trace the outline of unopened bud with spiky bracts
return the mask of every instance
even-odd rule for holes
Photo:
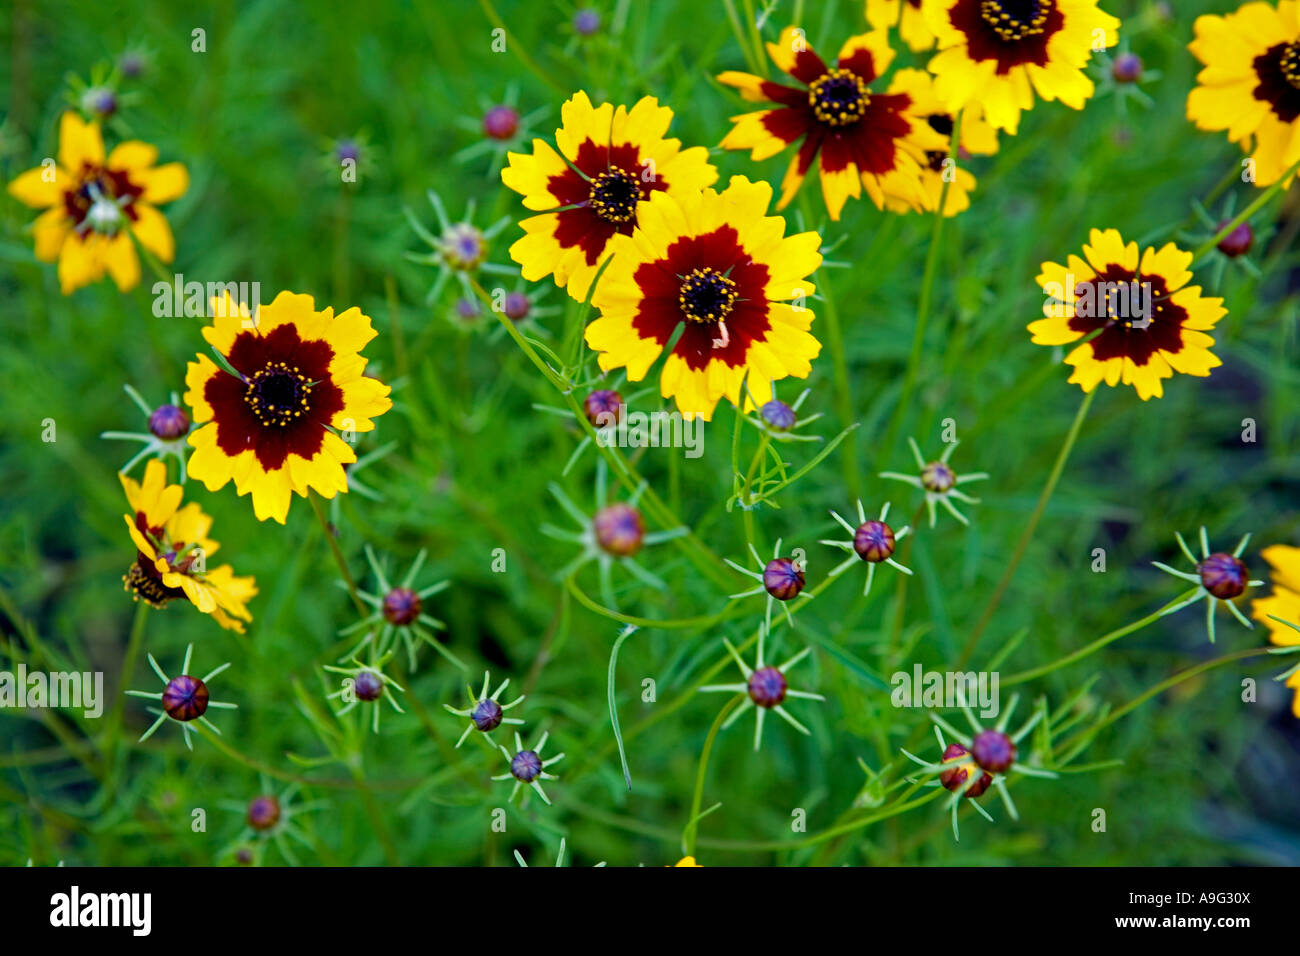
[[[565,580],[594,559],[599,566],[601,591],[606,607],[615,608],[610,569],[616,564],[624,568],[644,584],[662,590],[667,584],[639,564],[634,558],[643,548],[659,544],[687,533],[687,528],[678,528],[648,533],[637,505],[644,485],[625,502],[607,503],[607,467],[603,458],[598,458],[596,472],[596,511],[590,518],[584,514],[555,482],[547,486],[565,512],[583,529],[577,532],[564,530],[548,523],[540,527],[541,532],[549,537],[581,545],[582,551],[556,574],[557,580]]]
[[[1241,557],[1252,535],[1246,533],[1232,553],[1210,551],[1206,529],[1202,526],[1199,532],[1201,558],[1197,558],[1180,533],[1175,534],[1181,552],[1193,564],[1194,572],[1181,571],[1160,562],[1151,562],[1155,566],[1165,572],[1195,585],[1194,590],[1185,598],[1164,609],[1161,616],[1171,614],[1203,599],[1207,600],[1206,625],[1211,644],[1216,641],[1215,613],[1219,604],[1223,604],[1242,625],[1253,629],[1253,625],[1234,602],[1250,587],[1263,585],[1263,580],[1250,580],[1249,571]]]
[[[379,703],[382,697],[399,714],[404,712],[395,698],[393,691],[404,692],[404,688],[384,673],[383,668],[395,652],[391,651],[364,664],[354,657],[351,667],[325,666],[323,670],[344,676],[343,687],[327,695],[327,699],[341,699],[345,705],[335,713],[341,718],[362,703],[371,705],[371,728],[374,733],[379,733],[381,707]]]
[[[257,861],[262,855],[259,848],[274,844],[290,865],[297,866],[300,862],[285,838],[290,838],[300,845],[314,852],[318,849],[294,821],[303,815],[324,808],[328,804],[320,801],[302,803],[296,800],[301,785],[293,782],[278,794],[272,792],[269,779],[264,773],[260,779],[261,792],[243,804],[232,801],[220,801],[218,805],[225,810],[240,814],[244,821],[244,827],[234,841],[236,861],[248,865]],[[249,858],[245,861],[240,859],[239,853],[245,853]]]
[[[708,685],[699,688],[699,692],[722,692],[745,694],[745,699],[724,721],[721,729],[726,730],[742,715],[751,709],[756,711],[756,724],[754,740],[754,751],[760,748],[765,715],[769,711],[774,712],[799,732],[807,735],[811,732],[787,711],[784,705],[787,698],[793,698],[824,701],[823,695],[790,688],[787,675],[790,669],[811,653],[811,648],[806,648],[783,663],[775,666],[765,663],[764,657],[768,626],[764,623],[759,625],[757,639],[756,665],[751,669],[732,644],[724,637],[723,642],[745,679],[744,683]]]
[[[572,22],[575,33],[582,37],[589,37],[596,34],[600,30],[602,22],[600,14],[597,10],[590,8],[584,8],[577,11],[574,15]]]
[[[181,674],[169,678],[150,653],[148,659],[151,667],[164,684],[163,692],[125,691],[130,696],[159,700],[161,708],[147,708],[157,719],[140,738],[140,742],[148,740],[165,721],[172,720],[180,724],[187,747],[193,749],[190,723],[196,721],[219,736],[221,731],[205,716],[209,708],[234,709],[238,705],[211,700],[208,685],[210,681],[229,667],[229,663],[221,665],[200,679],[189,674],[193,645],[187,646]]]
[[[895,531],[886,521],[890,508],[888,501],[884,504],[877,519],[868,520],[862,501],[856,503],[859,525],[853,526],[833,510],[829,513],[850,535],[849,540],[823,539],[819,542],[851,553],[849,557],[833,569],[828,576],[834,578],[860,560],[868,565],[863,594],[868,595],[873,582],[876,566],[882,562],[909,576],[913,572],[892,558],[898,542],[911,531],[907,525]]]
[[[501,704],[500,699],[511,681],[507,678],[490,695],[488,691],[490,684],[490,672],[485,671],[482,689],[476,696],[471,686],[466,685],[470,706],[465,709],[457,709],[445,704],[444,708],[451,713],[461,717],[469,717],[470,723],[456,743],[456,748],[460,747],[474,729],[487,735],[503,724],[523,725],[524,720],[504,716],[506,712],[517,706],[525,700],[525,696],[521,695],[508,704]]]
[[[511,140],[517,135],[520,124],[520,116],[517,110],[510,105],[500,104],[491,108],[484,114],[482,125],[484,135],[495,140]]]
[[[517,731],[514,736],[515,750],[513,754],[504,747],[500,749],[508,764],[509,772],[491,777],[494,781],[514,779],[515,783],[508,800],[513,800],[522,788],[526,786],[534,790],[548,806],[551,802],[541,785],[541,780],[555,780],[559,778],[548,772],[547,768],[563,759],[564,753],[543,759],[542,755],[550,733],[544,732],[536,745],[526,749]]]
[[[930,526],[934,527],[936,520],[936,505],[941,505],[963,525],[969,525],[969,520],[952,504],[953,499],[971,505],[978,504],[980,500],[967,495],[957,487],[965,483],[986,480],[989,476],[984,472],[958,474],[949,463],[949,459],[959,442],[949,442],[939,459],[927,462],[914,439],[908,438],[918,471],[915,476],[892,472],[881,472],[880,477],[906,482],[924,491]]]
[[[806,579],[806,563],[799,548],[792,556],[782,556],[782,540],[778,539],[774,548],[772,558],[765,562],[751,543],[750,551],[759,571],[752,570],[728,559],[726,563],[736,570],[759,582],[759,586],[729,596],[735,600],[763,593],[767,593],[765,624],[770,630],[773,601],[779,601],[788,622],[793,626],[793,619],[786,604],[801,595],[808,599],[811,595],[804,594]]]
[[[1142,77],[1143,63],[1140,57],[1130,52],[1122,52],[1114,58],[1112,64],[1112,76],[1118,83],[1137,83]]]
[[[455,153],[451,158],[458,163],[465,163],[485,155],[492,157],[487,172],[489,180],[499,176],[509,150],[521,148],[535,137],[534,125],[550,111],[550,107],[543,107],[523,115],[518,108],[518,89],[511,85],[500,100],[479,99],[479,112],[456,117],[456,124],[476,137],[476,141]]]
[[[447,629],[442,621],[428,613],[426,601],[451,586],[446,579],[419,590],[413,586],[428,554],[422,549],[404,576],[398,582],[391,581],[384,566],[368,544],[365,549],[367,560],[379,586],[379,594],[358,590],[358,595],[374,612],[338,632],[342,637],[361,632],[359,642],[339,660],[357,656],[368,644],[372,644],[375,655],[386,655],[400,637],[407,651],[409,668],[415,670],[417,648],[422,643],[427,643],[452,664],[463,671],[468,669],[444,644],[433,636],[433,632]]]
[[[124,390],[145,417],[147,432],[108,431],[101,433],[101,438],[127,440],[141,442],[143,446],[119,471],[124,474],[129,473],[136,463],[147,457],[165,458],[171,457],[176,459],[182,484],[186,479],[186,460],[190,450],[186,442],[192,421],[181,407],[176,393],[171,393],[170,402],[151,408],[133,387],[125,385]]]
[[[964,734],[936,713],[931,713],[941,752],[940,760],[934,764],[903,749],[903,754],[922,768],[922,772],[935,778],[928,786],[941,786],[953,795],[948,801],[954,838],[959,839],[957,808],[963,797],[983,817],[991,822],[993,818],[976,800],[992,787],[997,789],[1010,816],[1014,819],[1020,818],[1006,786],[1007,774],[1015,773],[1044,778],[1054,778],[1058,775],[1051,770],[1019,762],[1018,745],[1043,718],[1047,711],[1040,709],[1012,735],[1005,730],[1018,703],[1018,696],[1013,695],[996,726],[991,728],[982,726],[966,703],[964,691],[957,685],[957,704],[972,727],[972,734]],[[945,740],[945,731],[955,739],[951,744]]]
[[[939,779],[944,788],[953,793],[960,789],[966,798],[978,798],[984,794],[993,781],[993,777],[987,772],[981,773],[979,780],[968,787],[963,786],[970,776],[971,770],[968,766],[958,766],[939,773]],[[949,743],[943,753],[941,760],[945,763],[961,762],[970,752],[958,742]]]
[[[808,441],[822,441],[821,435],[800,434],[799,430],[822,417],[822,412],[800,418],[799,411],[810,393],[811,389],[805,389],[791,405],[776,398],[774,390],[772,398],[759,404],[750,393],[746,384],[745,391],[749,404],[757,407],[757,417],[746,415],[746,420],[757,428],[770,440],[781,442]]]
[[[510,223],[510,216],[503,217],[484,230],[473,224],[475,209],[474,200],[469,201],[464,219],[454,223],[449,219],[439,195],[431,189],[427,195],[435,213],[438,231],[436,235],[425,227],[410,209],[403,209],[408,221],[419,238],[431,248],[425,253],[405,253],[407,259],[438,268],[438,275],[426,296],[426,302],[431,304],[439,299],[447,281],[454,277],[461,285],[463,296],[473,299],[478,295],[472,277],[477,273],[517,276],[518,268],[488,262],[491,241]]]

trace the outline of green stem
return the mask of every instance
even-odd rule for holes
[[[1072,423],[1052,469],[1040,495],[1037,504],[997,585],[965,645],[957,663],[957,669],[964,665],[974,651],[980,637],[992,619],[1024,555],[1064,469],[1098,389],[1086,393]]]
[[[1020,684],[1046,675],[1083,659],[1110,644],[1155,622],[1171,609],[1188,599],[1195,593],[1196,589],[1190,589],[1154,612],[1139,620],[1110,632],[1082,648],[1051,663],[1006,677],[1001,680],[1001,686],[1010,686]]]
[[[334,532],[315,493],[309,491],[308,499],[321,526],[335,560],[344,578],[347,588],[355,607],[362,618],[370,616],[371,612],[360,598],[356,583],[339,546]]]
[[[945,179],[934,215],[934,221],[924,269],[912,344],[897,405],[879,452],[882,467],[891,454],[911,402],[917,379],[933,297],[934,283],[940,253],[946,206],[951,181]],[[963,112],[958,112],[950,139],[950,152],[955,155],[959,149]]]
[[[524,46],[516,42],[512,51],[513,55],[531,72],[539,79],[553,90],[563,96],[567,95],[569,91],[555,80],[545,71],[536,62],[529,54]],[[503,21],[490,0],[479,0],[480,5],[490,23],[509,37],[509,33]],[[518,41],[517,35],[513,40]]]
[[[110,718],[104,752],[109,771],[108,786],[110,793],[114,791],[119,777],[119,769],[117,765],[126,698],[125,690],[131,681],[150,608],[146,602],[138,600],[117,686],[117,695]]]
[[[688,823],[683,836],[684,855],[693,857],[695,853],[703,791],[709,759],[715,738],[728,715],[744,698],[738,695],[728,701],[716,716],[706,737],[700,756]]]
[[[1215,235],[1200,246],[1193,254],[1192,265],[1197,262],[1216,247],[1224,239],[1250,218],[1280,192],[1293,174],[1300,170],[1300,161],[1296,161],[1275,183],[1270,186],[1240,213],[1236,216]]]

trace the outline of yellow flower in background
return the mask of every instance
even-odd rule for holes
[[[214,491],[233,480],[238,495],[251,494],[257,519],[285,522],[293,493],[305,497],[312,488],[327,499],[349,489],[343,465],[357,461],[354,452],[337,432],[373,431],[375,418],[392,408],[389,386],[365,375],[366,361],[360,350],[376,335],[369,318],[354,307],[336,316],[331,307],[317,312],[312,296],[281,292],[271,304],[261,306],[256,317],[228,297],[214,302],[214,324],[203,329],[204,338],[237,374],[232,374],[201,353],[187,367],[185,398],[197,428],[187,439],[195,449],[189,461],[189,474]]]
[[[1072,254],[1065,265],[1045,261],[1037,281],[1047,295],[1043,318],[1028,325],[1035,345],[1064,345],[1093,336],[1067,354],[1065,362],[1076,368],[1069,380],[1090,393],[1103,379],[1108,386],[1132,385],[1143,400],[1163,396],[1162,381],[1176,373],[1205,376],[1222,363],[1210,350],[1215,341],[1208,333],[1226,313],[1221,298],[1203,297],[1199,286],[1190,286],[1192,255],[1170,243],[1158,250],[1149,246],[1140,256],[1137,242],[1125,243],[1119,231],[1093,229],[1083,250],[1086,261]]]
[[[236,577],[230,565],[207,568],[207,560],[221,547],[209,535],[212,521],[195,502],[181,506],[183,491],[181,485],[167,485],[165,462],[155,459],[148,462],[142,483],[119,474],[131,511],[123,517],[137,550],[137,558],[123,579],[127,590],[157,609],[177,599],[187,600],[203,613],[211,615],[223,628],[244,633],[244,623],[253,620],[245,605],[258,593],[253,577]]]
[[[121,292],[131,290],[140,280],[140,264],[131,236],[164,263],[174,259],[174,238],[166,219],[156,207],[182,196],[189,186],[188,171],[180,162],[156,166],[157,148],[136,139],[119,144],[106,158],[101,129],[70,110],[61,117],[57,163],[50,162],[21,174],[8,184],[9,194],[30,207],[46,210],[34,221],[35,256],[43,262],[57,262],[61,291],[66,295],[109,274]]]
[[[751,401],[761,406],[772,397],[772,381],[789,376],[806,378],[822,345],[809,331],[814,315],[805,305],[816,290],[807,277],[821,265],[820,237],[812,231],[786,237],[784,218],[766,215],[773,194],[769,184],[736,176],[721,194],[710,188],[682,199],[658,192],[638,211],[638,224],[632,235],[615,237],[613,257],[594,294],[593,305],[601,315],[586,328],[586,343],[597,352],[601,370],[625,367],[629,381],[641,381],[669,343],[680,324],[683,328],[661,370],[661,394],[673,399],[684,416],[709,419],[722,396],[740,405],[743,384]]]
[[[971,104],[980,104],[990,124],[1015,135],[1022,111],[1032,108],[1036,94],[1044,100],[1057,100],[1072,108],[1081,110],[1094,91],[1094,84],[1084,71],[1092,53],[1116,45],[1120,21],[1098,8],[1098,0],[927,0],[922,8],[940,49],[927,66],[936,77],[936,91],[951,113]]]
[[[685,856],[678,863],[674,864],[674,867],[694,867],[701,868],[701,865],[697,863],[693,856]]]
[[[651,96],[640,99],[631,109],[606,103],[594,107],[585,92],[580,91],[562,106],[560,127],[556,132],[556,149],[540,139],[534,139],[532,154],[511,153],[501,181],[523,197],[523,206],[542,214],[520,221],[526,235],[511,246],[510,253],[527,281],[539,281],[549,275],[576,300],[584,302],[615,235],[630,235],[637,223],[638,205],[655,193],[688,196],[716,182],[718,175],[704,147],[681,148],[680,140],[664,138],[674,113]]]
[[[922,10],[922,0],[866,0],[866,18],[873,29],[887,29],[897,27],[902,40],[914,52],[929,50],[934,46],[935,36],[927,23]]]
[[[1300,548],[1278,544],[1262,549],[1261,554],[1271,568],[1270,579],[1273,585],[1273,594],[1252,601],[1252,617],[1268,629],[1272,643],[1279,646],[1300,646],[1300,631],[1272,619],[1276,617],[1300,626]],[[1300,719],[1300,669],[1286,679],[1286,686],[1295,692],[1292,707],[1293,714]]]
[[[919,211],[926,206],[920,171],[929,151],[947,149],[947,140],[914,114],[914,104],[906,93],[872,91],[870,86],[886,72],[895,55],[885,29],[849,38],[840,49],[834,65],[829,65],[808,45],[801,29],[786,27],[778,42],[765,46],[772,61],[799,85],[787,85],[731,70],[718,75],[718,82],[736,88],[747,102],[772,103],[773,107],[732,117],[733,128],[720,143],[725,150],[749,150],[753,161],[763,161],[799,142],[784,177],[779,209],[783,209],[794,197],[815,162],[818,166],[823,197],[830,217],[837,221],[849,197],[857,198],[864,192],[882,210],[889,198]]]
[[[951,137],[954,131],[954,117],[944,107],[934,90],[934,80],[930,74],[918,69],[901,69],[895,74],[889,89],[889,93],[904,93],[910,96],[914,105],[912,110],[937,133],[948,138],[950,144],[945,149],[928,151],[921,172],[926,211],[937,209],[944,190],[946,169],[952,169],[944,212],[944,216],[953,216],[969,208],[971,194],[976,187],[976,179],[962,164],[969,155],[992,155],[998,151],[997,131],[984,119],[978,103],[969,106],[963,111],[958,156],[952,157]],[[907,213],[911,208],[905,203],[891,199],[887,205],[893,212]]]
[[[1187,101],[1187,116],[1200,130],[1227,131],[1229,140],[1240,145],[1254,160],[1256,186],[1267,186],[1277,182],[1300,157],[1300,37],[1300,5],[1294,0],[1283,0],[1276,8],[1265,2],[1249,2],[1225,16],[1205,15],[1195,19],[1195,37],[1188,48],[1204,66]]]

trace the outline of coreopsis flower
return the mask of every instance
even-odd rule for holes
[[[945,107],[935,91],[933,77],[924,71],[913,69],[902,69],[896,72],[889,88],[890,93],[905,93],[912,98],[915,113],[936,132],[949,140],[946,148],[927,151],[920,175],[925,196],[924,209],[937,210],[947,183],[948,189],[944,209],[944,216],[952,216],[969,209],[970,197],[976,186],[976,179],[959,161],[970,155],[992,155],[998,151],[997,131],[984,119],[979,104],[972,104],[964,110],[959,134],[960,142],[954,151],[951,142],[955,126],[955,117]],[[893,211],[905,213],[912,207],[898,200],[887,199],[887,204]]]
[[[1300,5],[1293,0],[1284,0],[1276,6],[1262,2],[1251,2],[1226,15],[1202,15],[1194,23],[1195,38],[1188,48],[1204,66],[1187,101],[1187,116],[1200,130],[1226,131],[1230,141],[1239,144],[1253,159],[1255,184],[1262,187],[1277,182],[1300,157],[1300,124]]]
[[[524,279],[537,282],[549,275],[576,300],[586,301],[594,277],[610,251],[610,240],[617,235],[630,235],[638,223],[639,204],[655,193],[687,198],[718,180],[704,147],[681,148],[680,140],[664,138],[674,113],[651,96],[640,99],[632,108],[605,103],[595,107],[581,90],[563,105],[555,149],[541,139],[534,139],[532,153],[509,153],[509,165],[501,173],[503,184],[522,195],[524,206],[541,214],[520,221],[526,235],[511,246],[510,255],[521,266]]]
[[[917,210],[925,208],[920,172],[928,151],[947,149],[947,140],[916,115],[910,94],[874,91],[869,88],[885,71],[894,57],[886,29],[849,38],[840,49],[835,66],[828,66],[806,41],[801,30],[787,26],[777,43],[767,43],[767,50],[774,63],[801,85],[789,86],[733,70],[718,76],[719,82],[736,88],[747,101],[772,103],[776,106],[731,118],[735,126],[720,144],[724,149],[749,150],[754,161],[766,159],[803,140],[784,176],[779,210],[791,201],[816,160],[818,164],[823,195],[830,218],[838,220],[848,197],[858,198],[864,189],[878,208],[885,208],[887,196]]]
[[[1081,110],[1094,91],[1094,84],[1084,71],[1092,54],[1117,44],[1120,21],[1098,7],[1098,0],[929,0],[922,6],[929,25],[937,38],[938,51],[927,66],[936,77],[936,92],[953,113],[969,104],[980,104],[990,124],[1015,135],[1022,111],[1032,108],[1036,94],[1044,100],[1057,100],[1072,108]]]
[[[935,42],[935,35],[927,23],[922,8],[923,0],[866,0],[865,15],[872,28],[880,31],[897,27],[900,37],[914,53],[931,49]]]
[[[1089,337],[1064,357],[1075,369],[1069,380],[1089,392],[1104,380],[1108,386],[1132,385],[1143,400],[1163,395],[1162,380],[1179,373],[1205,377],[1222,362],[1210,351],[1215,341],[1208,333],[1226,313],[1221,298],[1202,297],[1200,286],[1188,286],[1193,277],[1189,269],[1193,256],[1170,243],[1158,250],[1150,246],[1140,253],[1136,242],[1125,243],[1118,230],[1092,230],[1083,251],[1087,261],[1071,254],[1066,266],[1045,261],[1037,281],[1048,297],[1043,318],[1028,325],[1035,345],[1064,345]]]
[[[772,398],[772,381],[790,376],[806,378],[822,345],[809,331],[814,315],[803,303],[815,290],[808,277],[821,264],[820,237],[812,231],[785,237],[785,219],[766,215],[772,193],[771,185],[736,176],[721,194],[709,188],[684,198],[660,191],[641,205],[633,234],[617,236],[611,246],[614,256],[591,301],[601,315],[586,328],[586,343],[598,353],[602,371],[625,366],[629,381],[641,381],[682,324],[684,328],[661,369],[660,394],[674,399],[683,416],[709,419],[722,396],[740,406],[742,382],[747,389],[746,402],[760,406]]]
[[[36,257],[43,262],[57,262],[61,291],[66,295],[109,274],[121,292],[128,291],[140,282],[140,264],[131,236],[163,263],[174,259],[174,239],[168,223],[156,205],[174,200],[187,191],[189,180],[185,166],[177,162],[156,166],[158,148],[137,139],[121,143],[107,156],[99,124],[85,121],[73,110],[61,117],[57,163],[47,163],[19,175],[8,186],[9,193],[27,206],[45,210],[33,223]]]
[[[1267,547],[1259,553],[1271,567],[1270,579],[1273,585],[1273,592],[1266,597],[1251,601],[1252,617],[1264,624],[1269,630],[1271,644],[1288,649],[1287,653],[1300,652],[1300,626],[1293,622],[1300,622],[1300,548],[1279,544]],[[1293,714],[1300,719],[1300,666],[1288,670],[1277,677],[1295,692],[1292,707]]]
[[[369,317],[354,307],[336,316],[330,307],[317,311],[312,296],[282,292],[270,304],[261,306],[256,317],[228,297],[214,302],[214,324],[203,329],[204,338],[220,356],[225,369],[201,353],[187,368],[185,401],[190,405],[197,428],[187,439],[194,450],[188,472],[213,492],[233,480],[238,495],[251,494],[256,517],[285,522],[293,492],[305,498],[311,488],[328,499],[349,489],[343,465],[357,461],[353,450],[338,432],[362,432],[374,429],[373,419],[391,408],[390,387],[364,375],[366,360],[360,350],[376,335]]]
[[[176,599],[189,600],[200,612],[211,615],[223,628],[243,633],[244,623],[253,620],[245,605],[258,593],[253,576],[237,577],[229,564],[209,569],[207,561],[220,545],[208,535],[213,521],[196,503],[181,505],[183,490],[180,485],[167,485],[165,461],[153,458],[146,466],[143,481],[139,483],[123,474],[119,475],[131,512],[123,516],[138,554],[123,580],[133,597],[159,609]]]

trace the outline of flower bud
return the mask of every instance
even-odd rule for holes
[[[1232,555],[1224,553],[1214,553],[1196,565],[1203,586],[1213,597],[1223,600],[1231,600],[1240,596],[1246,589],[1249,582],[1249,573],[1245,564],[1239,559]]]
[[[763,585],[770,595],[780,601],[788,601],[798,596],[805,586],[805,575],[791,559],[778,557],[767,563],[763,572]]]
[[[641,551],[644,535],[644,523],[638,511],[627,503],[616,503],[601,509],[594,517],[594,531],[598,545],[607,553],[616,557],[630,557]]]
[[[770,709],[779,705],[785,700],[788,686],[786,678],[777,668],[770,666],[759,668],[751,673],[747,683],[748,694],[753,702],[758,706]]]
[[[1000,731],[990,729],[982,731],[975,736],[972,742],[971,753],[975,761],[982,769],[994,773],[1004,773],[1010,768],[1017,756],[1017,747],[1006,734]]]
[[[896,537],[889,525],[877,520],[869,520],[858,527],[855,533],[853,542],[854,550],[865,561],[876,563],[883,562],[893,555],[896,545]]]

